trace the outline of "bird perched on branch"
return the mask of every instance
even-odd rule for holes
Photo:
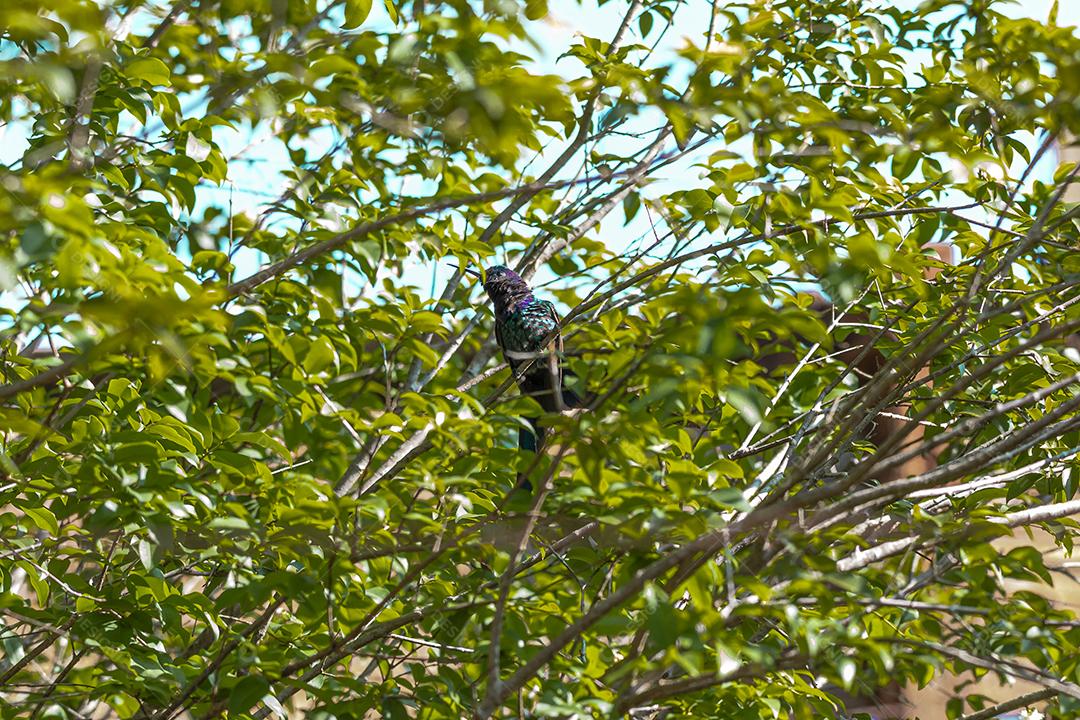
[[[529,286],[517,273],[507,267],[496,265],[481,273],[466,269],[471,274],[480,279],[494,307],[496,340],[523,394],[534,398],[547,413],[554,413],[582,406],[580,398],[572,389],[565,387],[561,356],[563,350],[559,318],[552,302],[536,298]],[[543,431],[536,418],[528,418],[534,432],[522,428],[519,432],[519,447],[536,452],[543,444]]]

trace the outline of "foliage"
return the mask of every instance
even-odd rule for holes
[[[334,717],[595,716],[757,718],[843,716],[845,698],[966,669],[1034,681],[1056,717],[1074,717],[1080,704],[1080,633],[1073,613],[1030,591],[1006,593],[1013,578],[1050,585],[1053,571],[1034,547],[1002,553],[991,543],[1013,528],[1039,527],[1069,552],[1077,532],[1078,371],[1078,210],[1063,197],[1075,167],[1046,171],[1054,143],[1080,132],[1080,40],[1072,29],[1002,15],[995,1],[932,0],[895,7],[856,0],[610,1],[586,8],[543,0],[200,0],[0,3],[0,117],[7,146],[0,182],[3,289],[0,488],[1,689],[3,717],[264,717],[294,711]],[[516,449],[517,428],[536,406],[517,395],[495,352],[482,291],[456,265],[506,262],[519,268],[563,309],[568,364],[591,399],[589,411],[548,419],[554,449],[538,459]],[[950,704],[952,718],[991,704],[975,694]],[[588,16],[582,23],[551,48],[552,23]],[[810,307],[817,288],[839,308],[825,317]],[[517,471],[531,472],[535,493],[511,492]],[[943,264],[927,243],[955,247],[957,263]],[[882,362],[860,375],[861,360],[880,351]],[[780,342],[793,359],[769,366]]]

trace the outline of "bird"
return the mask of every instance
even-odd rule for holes
[[[494,327],[496,340],[522,394],[534,398],[547,414],[582,407],[581,398],[574,390],[565,386],[565,373],[562,366],[562,343],[560,319],[553,303],[536,297],[527,283],[518,273],[502,265],[492,265],[481,273],[465,268],[466,272],[480,279],[494,309],[495,319]],[[531,429],[521,428],[519,432],[519,447],[537,453],[543,447],[544,431],[537,418],[527,418]],[[519,484],[526,489],[531,489],[527,479],[519,478]]]

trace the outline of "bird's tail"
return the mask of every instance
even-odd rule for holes
[[[518,443],[519,449],[526,450],[535,454],[539,451],[543,437],[543,429],[539,424],[539,418],[531,417],[525,418],[529,427],[523,425],[519,427],[519,439]],[[526,474],[519,472],[517,475],[515,488],[531,492],[534,487]]]
[[[519,449],[535,453],[539,452],[544,448],[545,431],[537,417],[526,417],[528,425],[519,427],[519,439],[518,443]],[[576,391],[563,385],[562,392],[563,408],[568,409],[583,408],[586,404]],[[531,492],[532,485],[527,476],[522,473],[518,473],[516,487]]]

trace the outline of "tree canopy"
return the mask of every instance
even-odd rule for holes
[[[551,0],[47,0],[0,3],[0,345],[4,357],[0,399],[0,714],[34,718],[494,717],[805,718],[846,716],[857,697],[967,669],[1037,686],[1010,706],[972,692],[951,699],[949,717],[979,717],[1041,701],[1053,718],[1080,712],[1080,620],[1040,590],[1069,576],[1033,544],[1001,552],[995,539],[1031,531],[1070,554],[1078,527],[1080,225],[1069,188],[1078,167],[1054,159],[1080,130],[1080,37],[1055,19],[1012,19],[995,0],[929,0],[893,5],[862,0]],[[552,443],[539,457],[517,448],[518,429],[538,408],[517,391],[491,336],[492,311],[466,267],[511,265],[561,309],[566,364],[589,407],[545,420]],[[529,473],[534,491],[513,491],[516,473]]]

